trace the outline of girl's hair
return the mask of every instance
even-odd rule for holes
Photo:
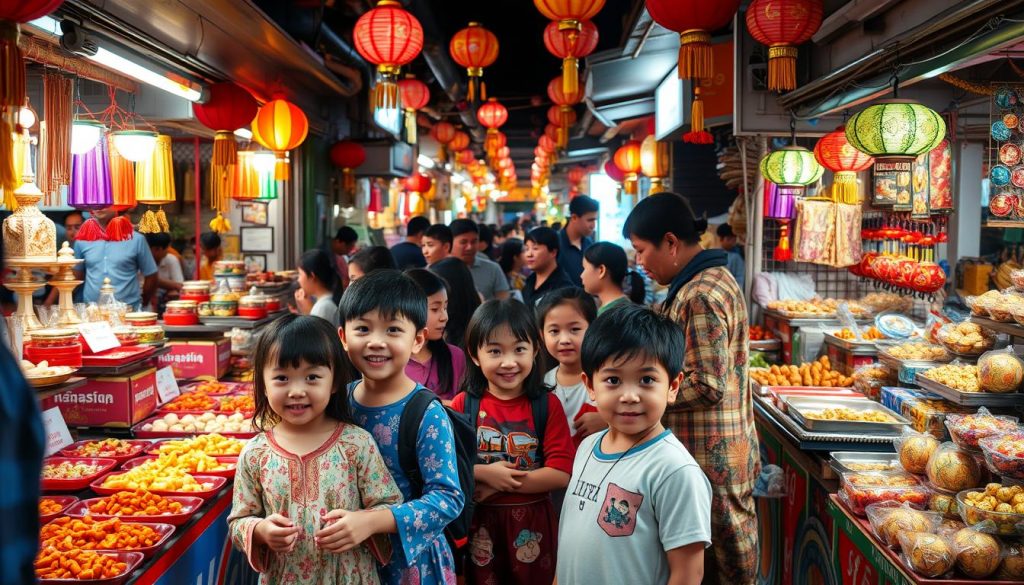
[[[328,367],[333,373],[333,391],[325,411],[326,415],[342,423],[354,423],[349,407],[346,385],[354,379],[350,363],[344,351],[336,329],[327,321],[318,317],[286,314],[269,323],[257,338],[253,362],[254,370],[253,380],[255,404],[254,423],[259,430],[264,431],[276,424],[281,419],[270,407],[264,375],[264,371],[277,367],[298,367],[303,362],[311,365]]]
[[[315,276],[327,289],[331,291],[334,303],[338,302],[342,294],[341,283],[337,270],[337,265],[333,258],[324,249],[313,249],[305,252],[299,259],[298,267],[309,275]]]
[[[372,246],[359,251],[351,257],[348,264],[353,264],[359,268],[365,275],[375,270],[386,269],[398,269],[395,261],[389,249],[383,246]]]
[[[499,258],[498,262],[504,273],[509,274],[512,270],[514,266],[515,260],[522,252],[524,246],[523,241],[517,238],[508,238],[500,245],[499,252]]]
[[[581,288],[571,287],[557,289],[545,295],[536,310],[538,327],[543,331],[545,319],[549,312],[560,305],[573,305],[588,323],[592,323],[597,316],[597,307],[593,297]]]
[[[536,353],[532,370],[523,383],[524,394],[531,399],[542,395],[551,389],[543,383],[543,377],[546,370],[542,353],[543,345],[534,314],[527,306],[516,300],[510,299],[502,300],[494,299],[481,304],[470,321],[466,336],[466,350],[470,357],[476,358],[480,349],[488,343],[492,334],[506,327],[518,341],[531,342]],[[488,382],[481,369],[471,358],[468,363],[462,390],[475,397],[482,397],[488,386]]]
[[[432,355],[431,369],[436,369],[439,388],[433,389],[438,393],[444,395],[450,395],[455,384],[451,350],[444,338],[435,340],[427,340],[427,346]],[[405,275],[418,284],[427,298],[443,290],[448,291],[448,284],[440,277],[428,270],[420,268],[405,270]],[[428,301],[428,320],[429,318],[429,299]]]
[[[615,244],[607,242],[598,242],[587,248],[583,255],[587,262],[595,267],[604,266],[607,270],[610,281],[623,290],[628,290],[630,300],[638,304],[644,304],[646,291],[643,277],[637,272],[629,268],[628,259],[623,248]]]
[[[643,199],[630,211],[622,230],[623,238],[634,236],[660,246],[666,234],[671,232],[681,241],[691,245],[697,245],[708,226],[707,218],[697,218],[688,200],[680,194],[665,192]]]
[[[464,262],[457,258],[448,257],[430,266],[430,270],[445,280],[448,286],[449,302],[449,321],[446,327],[446,338],[448,343],[465,349],[464,341],[467,326],[471,317],[479,306],[481,302],[473,281],[472,275]]]

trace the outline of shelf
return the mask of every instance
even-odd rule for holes
[[[73,376],[66,381],[60,384],[39,389],[36,393],[39,400],[42,401],[54,396],[60,394],[76,389],[86,384],[88,380],[84,377],[77,376]]]
[[[1016,323],[1007,323],[995,321],[987,318],[971,316],[970,321],[978,325],[997,332],[1006,334],[1012,337],[1017,337],[1024,338],[1024,327]]]
[[[1002,229],[1009,228],[1013,228],[1024,229],[1024,221],[1004,220],[989,220],[983,224],[984,227],[991,228],[998,228]]]

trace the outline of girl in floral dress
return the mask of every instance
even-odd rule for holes
[[[254,364],[255,420],[262,432],[249,442],[239,456],[234,486],[233,506],[228,521],[233,544],[245,553],[253,569],[260,573],[260,584],[318,585],[379,583],[377,564],[388,562],[390,553],[387,539],[377,541],[365,527],[392,513],[387,506],[401,503],[401,495],[381,456],[371,435],[352,422],[344,385],[353,378],[336,332],[328,321],[312,316],[285,315],[268,326],[257,342]]]

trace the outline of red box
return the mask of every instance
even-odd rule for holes
[[[230,365],[230,340],[225,338],[214,340],[200,340],[168,342],[167,346],[171,348],[170,352],[159,357],[159,367],[171,366],[177,380],[188,380],[204,377],[218,379],[226,375]]]
[[[69,426],[112,427],[122,428],[129,427],[144,419],[157,409],[156,368],[150,368],[129,376],[97,377],[89,380],[85,385],[70,391],[50,397],[43,401],[43,410],[56,406],[60,408],[63,417]]]

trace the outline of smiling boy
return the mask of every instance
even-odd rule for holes
[[[660,423],[667,404],[676,398],[680,385],[683,344],[682,331],[671,321],[637,305],[625,304],[610,309],[591,323],[582,345],[583,381],[602,418],[609,424],[608,430],[586,437],[579,447],[561,513],[557,571],[557,583],[615,584],[629,582],[662,585],[698,585],[703,578],[704,549],[711,544],[711,485],[699,466],[674,435]]]

